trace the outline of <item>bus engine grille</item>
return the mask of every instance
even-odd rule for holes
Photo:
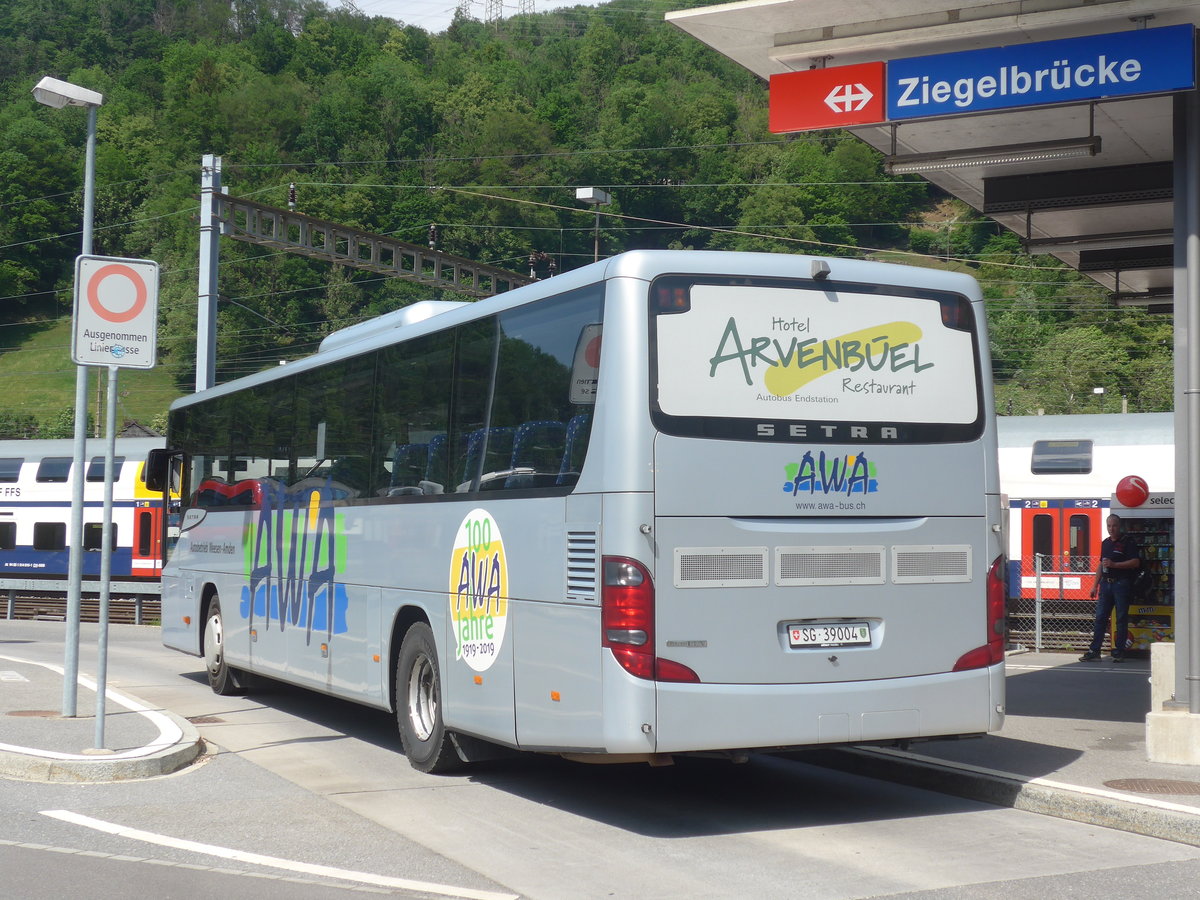
[[[783,585],[884,584],[884,548],[880,546],[810,547],[776,547],[776,584]]]
[[[574,530],[568,527],[567,536],[567,595],[571,600],[593,602],[597,600],[598,567],[597,560],[598,536],[596,530],[582,529]]]
[[[767,586],[768,552],[767,547],[733,548],[675,548],[674,584],[676,588],[746,587]]]
[[[949,545],[903,546],[892,546],[892,582],[897,583],[947,583],[971,581],[971,564],[972,554],[970,545]]]

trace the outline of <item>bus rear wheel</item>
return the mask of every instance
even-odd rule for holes
[[[396,684],[396,712],[402,747],[411,765],[420,772],[441,773],[452,771],[461,765],[449,732],[445,729],[441,714],[440,673],[432,631],[424,622],[411,626],[403,639],[397,663]]]
[[[224,633],[222,613],[219,598],[215,593],[210,602],[206,619],[203,641],[203,648],[206,670],[210,686],[216,694],[225,696],[237,694],[244,689],[238,672],[226,662],[224,648]]]

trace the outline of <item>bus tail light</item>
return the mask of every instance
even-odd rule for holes
[[[1004,661],[1006,626],[1006,603],[1003,572],[1004,568],[1004,556],[999,556],[988,570],[986,591],[987,621],[988,643],[971,651],[959,658],[954,667],[954,672],[986,667]]]
[[[654,625],[654,589],[651,575],[640,563],[624,557],[604,557],[601,602],[602,645],[610,650],[617,661],[630,674],[643,679],[679,682],[698,682],[699,678],[690,668],[670,660],[658,659],[655,652]]]

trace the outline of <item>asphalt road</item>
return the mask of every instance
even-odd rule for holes
[[[120,784],[63,785],[0,781],[0,863],[7,897],[130,896],[132,886],[149,896],[322,897],[381,890],[400,896],[518,896],[531,898],[928,897],[1068,897],[1114,893],[1127,897],[1200,896],[1200,849],[987,805],[767,756],[741,765],[692,758],[672,767],[590,766],[535,755],[480,765],[457,777],[435,777],[414,772],[400,754],[391,715],[278,685],[235,699],[211,694],[195,659],[161,648],[155,628],[115,626],[109,660],[110,685],[193,720],[217,751],[201,764],[170,776]],[[0,653],[61,663],[62,624],[0,621]],[[90,670],[94,627],[83,626],[82,669]],[[115,835],[97,828],[95,821],[126,829]],[[233,855],[196,850],[195,842]]]

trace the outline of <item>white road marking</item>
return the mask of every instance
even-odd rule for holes
[[[106,755],[105,761],[141,758],[169,748],[180,742],[184,733],[168,716],[110,687],[106,687],[105,696],[114,703],[143,716],[158,728],[158,738],[144,746]],[[98,758],[91,755],[65,753],[18,746],[0,743],[0,749],[23,754],[66,761],[94,760]],[[61,675],[65,674],[63,668],[52,664],[8,656],[0,655],[0,660],[40,666]],[[97,687],[96,682],[82,674],[78,674],[77,683],[94,692]]]
[[[497,893],[366,873],[268,856],[156,834],[96,819],[66,810],[46,810],[41,812],[49,817],[114,835],[168,847],[294,872],[384,887],[423,892],[467,900],[519,900],[518,895]]]
[[[185,864],[170,860],[129,856],[88,851],[87,856],[115,861],[147,864],[165,867],[183,868],[248,878],[253,878],[305,885],[326,884],[313,879],[269,872],[236,869]],[[11,847],[20,849],[50,852],[66,855],[84,855],[84,851],[78,849],[44,845],[33,843],[8,840],[0,838],[0,847]],[[339,884],[336,888],[349,892],[395,896],[395,892],[388,889],[365,885]]]

